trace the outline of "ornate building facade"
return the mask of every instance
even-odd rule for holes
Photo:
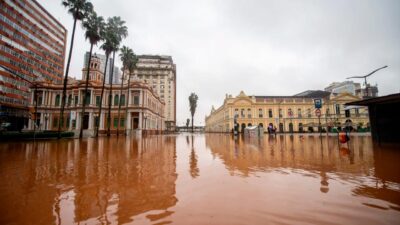
[[[361,98],[348,93],[334,94],[323,91],[309,91],[293,96],[247,96],[243,91],[237,96],[227,95],[222,106],[216,109],[213,106],[210,115],[205,117],[206,128],[206,132],[232,132],[234,125],[234,117],[237,116],[237,121],[240,126],[238,130],[242,132],[247,126],[261,126],[265,128],[270,124],[277,128],[277,132],[300,132],[317,131],[321,126],[321,129],[329,130],[335,127],[343,127],[350,124],[355,128],[369,126],[368,109],[364,107],[344,107],[345,103],[361,99]],[[314,99],[322,99],[323,104],[320,110],[321,114],[320,119],[316,115],[314,104]]]
[[[96,127],[99,126],[99,132],[102,133],[107,129],[108,107],[111,103],[111,129],[114,133],[117,129],[128,132],[127,133],[144,131],[149,132],[159,132],[165,129],[165,120],[164,113],[165,104],[153,89],[149,85],[138,79],[132,78],[130,84],[124,83],[121,89],[121,85],[114,85],[111,93],[109,84],[105,86],[102,103],[103,109],[99,117],[99,110],[102,82],[104,77],[100,67],[100,58],[93,57],[90,67],[89,84],[86,111],[83,117],[83,128],[88,135],[93,135]],[[85,80],[81,80],[69,79],[67,87],[67,99],[64,118],[60,118],[60,112],[63,84],[56,84],[48,82],[36,82],[31,95],[30,110],[33,116],[29,123],[29,129],[33,129],[36,123],[37,128],[41,130],[57,130],[60,122],[63,130],[79,131],[81,122],[81,116],[85,86]],[[86,76],[87,69],[82,69],[83,77]],[[118,117],[118,112],[119,104],[121,104],[121,109]]]

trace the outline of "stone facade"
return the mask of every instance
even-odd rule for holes
[[[151,87],[139,79],[131,78],[131,82],[123,84],[122,89],[120,85],[114,85],[111,94],[109,85],[105,86],[104,94],[102,103],[103,107],[100,119],[98,107],[100,103],[100,98],[102,86],[103,74],[100,70],[100,61],[96,57],[92,58],[89,80],[89,96],[83,123],[84,128],[89,134],[93,134],[97,123],[98,124],[100,133],[104,132],[107,128],[108,106],[111,101],[111,129],[114,133],[118,127],[121,131],[125,130],[128,134],[133,131],[137,132],[146,131],[159,132],[165,129],[165,120],[164,116],[165,104]],[[83,100],[85,85],[85,81],[81,80],[69,79],[67,87],[67,99],[64,117],[65,124],[60,118],[60,112],[62,92],[63,86],[46,82],[36,82],[37,87],[32,90],[30,109],[32,115],[28,128],[33,129],[35,119],[38,130],[58,130],[58,122],[62,122],[62,129],[76,131],[80,129]],[[120,115],[118,120],[118,107],[121,100],[121,106]],[[86,75],[86,68],[83,71],[84,78]]]
[[[176,123],[176,88],[177,84],[176,65],[174,64],[171,56],[147,55],[138,55],[138,60],[137,67],[133,75],[145,83],[152,87],[155,91],[165,103],[165,126],[167,130],[174,130]],[[125,81],[129,78],[126,75],[124,79]]]
[[[344,107],[345,103],[361,99],[361,98],[348,93],[344,93],[336,95],[321,91],[312,91],[306,95],[298,96],[248,96],[242,91],[238,96],[234,97],[227,95],[222,106],[217,109],[212,108],[210,115],[205,118],[207,132],[232,132],[234,125],[234,116],[237,115],[237,122],[240,124],[239,131],[243,131],[245,127],[257,125],[262,126],[266,129],[269,123],[276,127],[278,132],[299,132],[318,131],[319,120],[315,112],[314,99],[318,98],[322,99],[322,103],[320,122],[323,129],[330,129],[333,127],[344,126],[351,121],[351,124],[355,129],[361,125],[364,127],[369,126],[368,111],[366,107],[356,108]]]

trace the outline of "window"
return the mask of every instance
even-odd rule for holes
[[[279,109],[279,118],[282,118],[282,109]]]
[[[96,96],[96,106],[100,106],[100,96]]]
[[[243,109],[241,109],[241,117],[244,118],[245,116],[245,110]]]
[[[272,109],[270,109],[268,110],[269,118],[271,118],[273,117]]]
[[[293,116],[293,113],[291,108],[289,108],[288,111],[288,116],[291,117]]]
[[[301,110],[302,109],[298,108],[298,117],[301,118],[302,117]]]
[[[119,103],[119,97],[120,96],[116,95],[114,97],[114,106],[117,106]]]
[[[238,116],[239,114],[239,110],[237,109],[235,109],[235,114],[233,115]]]
[[[355,110],[355,114],[358,118],[360,116],[359,109],[357,107]]]
[[[75,96],[74,103],[75,101],[75,106],[77,106],[78,102],[78,96]]]
[[[340,105],[339,104],[335,104],[335,108],[337,116],[338,115],[340,115]]]
[[[346,118],[349,118],[350,116],[350,110],[345,110],[345,114]]]
[[[252,118],[251,111],[251,109],[247,109],[248,114],[248,118]]]
[[[310,119],[311,117],[311,109],[307,109],[307,115]]]
[[[330,117],[328,116],[330,116],[330,111],[328,107],[326,110],[326,116]]]
[[[125,104],[125,95],[121,95],[120,103],[123,107]]]
[[[58,127],[58,119],[56,116],[53,120],[53,126],[54,128]]]
[[[261,108],[259,110],[259,118],[262,118],[263,116],[263,112]]]
[[[118,126],[118,118],[114,118],[114,128],[117,128]]]
[[[120,127],[124,127],[125,120],[123,119],[125,118],[121,118],[120,121]]]
[[[71,93],[68,97],[68,104],[67,102],[68,106],[71,106],[72,102],[72,96]]]
[[[55,106],[60,106],[60,95],[56,95],[55,102]]]

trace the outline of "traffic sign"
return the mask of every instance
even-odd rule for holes
[[[316,116],[319,117],[321,116],[321,110],[320,109],[316,109],[315,112]]]
[[[317,109],[323,108],[322,107],[322,99],[314,99],[315,107]]]

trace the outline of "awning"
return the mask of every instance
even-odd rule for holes
[[[351,105],[347,105],[349,106],[345,106],[344,109],[344,110],[348,110],[355,109],[363,108],[363,106]]]

